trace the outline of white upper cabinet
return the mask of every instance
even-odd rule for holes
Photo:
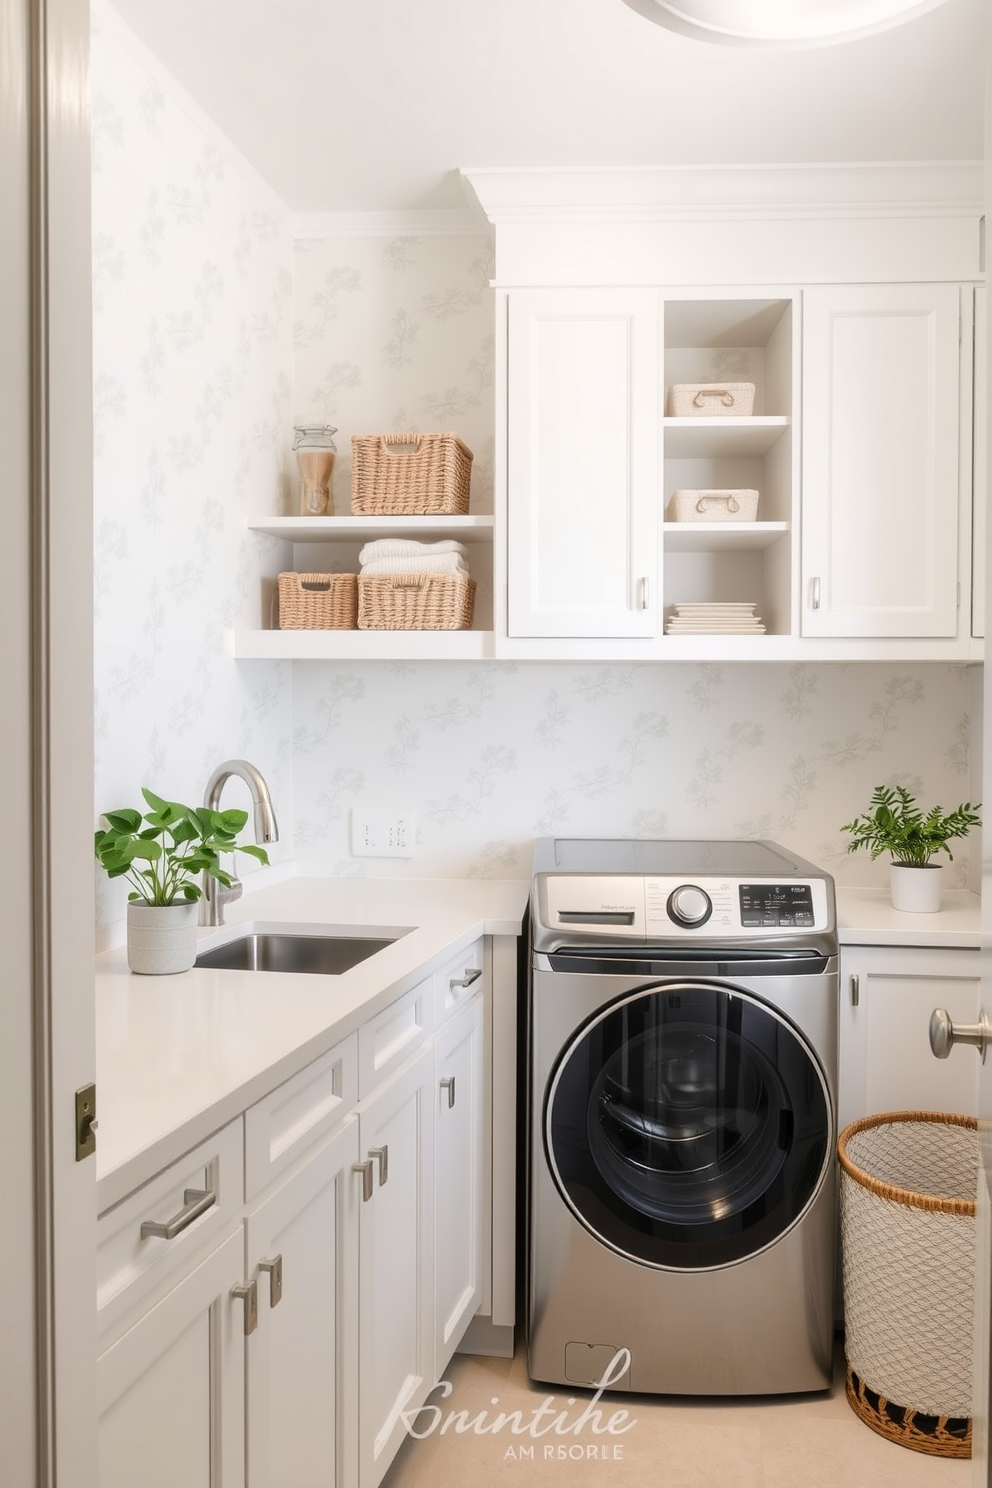
[[[956,284],[815,287],[804,291],[802,511],[802,633],[804,637],[955,637],[958,630],[958,594],[961,290]]]
[[[515,289],[508,301],[507,470],[507,568],[508,634],[513,637],[653,637],[659,629],[658,558],[658,469],[661,414],[659,296],[653,289]]]

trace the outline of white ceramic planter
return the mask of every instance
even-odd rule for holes
[[[893,907],[900,911],[916,913],[934,913],[939,911],[941,906],[942,879],[943,867],[938,863],[931,863],[924,866],[916,866],[892,863],[890,867],[890,894]]]
[[[184,901],[165,906],[153,906],[140,899],[127,904],[127,958],[130,971],[141,974],[166,975],[188,971],[195,962],[199,904]]]

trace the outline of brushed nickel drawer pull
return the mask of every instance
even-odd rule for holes
[[[369,1148],[370,1159],[374,1158],[378,1160],[378,1175],[380,1187],[385,1186],[388,1180],[388,1144],[377,1148]]]
[[[250,1336],[257,1326],[257,1284],[253,1279],[250,1283],[237,1285],[231,1288],[231,1296],[244,1302],[244,1336]]]
[[[283,1277],[283,1259],[281,1253],[270,1259],[260,1259],[259,1264],[259,1270],[269,1275],[269,1302],[270,1308],[276,1307],[282,1299]]]
[[[449,980],[449,989],[453,990],[457,988],[465,988],[471,985],[482,976],[482,968],[466,968],[466,974],[462,977]]]
[[[447,1091],[447,1101],[448,1109],[454,1108],[455,1102],[455,1097],[456,1077],[445,1077],[440,1080],[440,1088]]]
[[[186,1189],[184,1193],[184,1207],[168,1221],[164,1222],[146,1220],[141,1223],[140,1238],[156,1237],[171,1241],[216,1203],[217,1197],[213,1191],[208,1190]]]
[[[354,1171],[362,1175],[362,1199],[364,1203],[372,1199],[373,1192],[373,1164],[371,1158],[361,1162],[355,1161],[352,1166]]]

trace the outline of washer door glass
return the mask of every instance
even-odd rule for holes
[[[772,1008],[729,986],[670,982],[631,994],[604,1010],[578,1030],[553,1070],[545,1107],[545,1147],[554,1180],[576,1216],[598,1239],[626,1257],[667,1269],[706,1269],[732,1264],[769,1246],[795,1224],[816,1196],[827,1172],[832,1145],[830,1102],[819,1064],[798,1031]]]

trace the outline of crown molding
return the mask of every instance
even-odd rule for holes
[[[489,236],[490,223],[476,206],[450,210],[339,212],[301,214],[294,217],[292,223],[292,236],[298,242],[335,238]]]
[[[770,165],[677,166],[650,168],[545,169],[464,168],[460,174],[466,193],[479,203],[491,223],[586,222],[636,222],[738,218],[978,216],[983,212],[983,166],[981,161],[828,163]]]

